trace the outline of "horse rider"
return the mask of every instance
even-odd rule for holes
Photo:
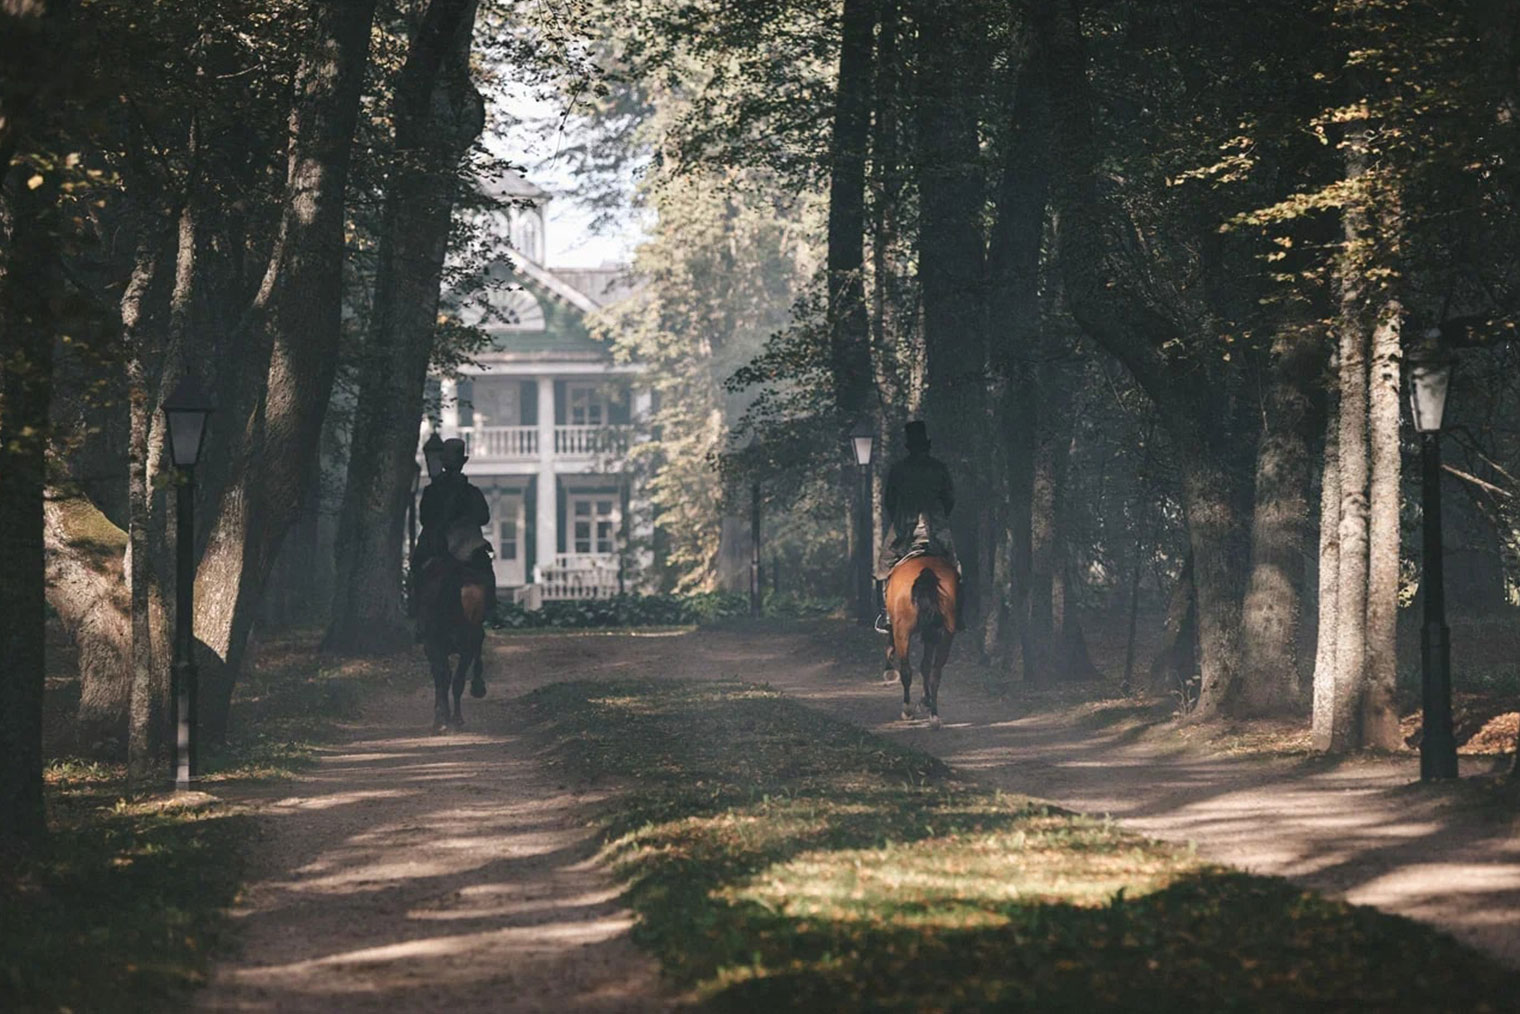
[[[422,529],[412,559],[408,606],[409,615],[415,619],[420,613],[419,578],[437,561],[452,558],[469,575],[480,581],[486,589],[487,611],[494,608],[496,583],[491,562],[491,546],[481,535],[481,528],[490,522],[490,511],[483,493],[464,476],[462,469],[468,459],[464,440],[457,438],[444,440],[440,456],[441,472],[423,490],[419,512]]]
[[[880,603],[884,584],[896,564],[911,555],[936,555],[944,558],[959,571],[948,517],[954,505],[954,490],[950,472],[943,462],[929,454],[930,444],[925,423],[917,420],[906,423],[904,433],[908,454],[894,463],[889,470],[883,497],[888,526],[881,543],[874,574]],[[890,624],[884,608],[875,625],[879,632],[890,633]]]

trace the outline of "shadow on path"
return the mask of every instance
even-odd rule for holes
[[[1418,760],[1413,755],[1330,762],[1320,759],[1224,756],[1183,749],[1125,728],[1088,729],[1058,715],[1021,713],[1020,703],[986,693],[974,671],[952,657],[941,692],[942,731],[896,720],[901,688],[881,683],[875,644],[848,627],[792,632],[725,630],[662,638],[574,634],[499,642],[498,655],[530,685],[544,680],[636,675],[699,678],[730,676],[771,684],[814,706],[942,758],[990,785],[1046,799],[1086,813],[1111,815],[1137,831],[1166,840],[1195,843],[1203,856],[1255,872],[1285,876],[1335,896],[1436,924],[1461,939],[1520,968],[1520,844],[1515,813],[1477,806],[1460,786],[1418,785]]]
[[[467,703],[468,732],[444,737],[428,736],[432,691],[420,687],[413,693],[374,699],[345,742],[322,750],[318,763],[281,798],[263,806],[262,838],[252,845],[252,882],[233,914],[240,952],[218,966],[196,1005],[207,1011],[449,1010],[606,1011],[665,1009],[653,963],[628,941],[631,915],[616,903],[620,888],[591,860],[599,843],[585,821],[589,796],[546,775],[514,729],[500,689],[487,701]]]

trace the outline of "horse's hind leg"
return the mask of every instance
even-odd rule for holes
[[[430,642],[426,647],[426,654],[434,681],[435,697],[434,733],[441,733],[448,729],[450,716],[447,696],[450,670],[447,653]]]
[[[458,663],[454,671],[451,688],[452,698],[452,709],[449,719],[449,724],[456,729],[464,728],[464,721],[462,716],[461,701],[468,673],[475,660],[475,654],[466,648],[461,651]]]
[[[899,679],[898,665],[896,661],[895,646],[890,640],[886,649],[882,680],[884,684],[896,683]]]
[[[930,714],[931,728],[939,729],[941,723],[937,703],[937,697],[944,666],[947,662],[951,641],[951,636],[942,636],[931,646],[926,644],[923,668],[923,674],[925,685],[925,698]]]
[[[912,677],[909,637],[907,632],[894,627],[892,654],[896,662],[898,675],[901,683],[903,696],[901,718],[905,721],[911,720],[912,716],[910,696]]]

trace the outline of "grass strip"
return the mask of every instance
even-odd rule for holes
[[[226,910],[235,903],[243,876],[245,851],[257,842],[257,824],[244,808],[204,797],[187,806],[163,796],[136,801],[126,799],[125,765],[59,757],[45,772],[50,836],[40,853],[0,863],[0,1011],[159,1011],[184,1007],[186,991],[203,982],[217,949],[227,936]],[[310,762],[318,744],[336,734],[336,723],[357,713],[360,697],[373,686],[416,679],[416,663],[397,659],[318,663],[310,636],[264,644],[258,661],[237,689],[228,744],[206,754],[201,787],[209,793],[235,795],[240,787],[284,779]]]
[[[717,1010],[1182,1010],[1458,1010],[1469,1012],[1511,1010],[1520,977],[1426,925],[1308,893],[1280,879],[1254,876],[1204,863],[1187,849],[1139,838],[1100,820],[962,782],[942,762],[801,706],[765,687],[729,682],[630,681],[559,683],[528,695],[534,718],[551,745],[546,755],[569,779],[625,785],[606,806],[607,855],[628,885],[626,900],[639,916],[635,939],[656,954],[673,984]]]

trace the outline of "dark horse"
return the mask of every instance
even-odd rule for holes
[[[483,662],[484,622],[487,592],[480,576],[446,555],[432,560],[423,574],[420,586],[420,612],[423,623],[423,644],[432,672],[435,690],[434,732],[439,733],[463,727],[461,700],[467,674],[472,672],[471,695],[477,698],[484,697]],[[449,700],[451,686],[450,655],[458,655],[457,666],[452,673],[452,711]]]
[[[937,705],[937,696],[943,669],[957,628],[959,577],[955,569],[943,558],[931,555],[920,555],[903,560],[890,572],[885,589],[885,603],[892,630],[892,640],[887,650],[885,679],[890,681],[894,669],[900,680],[903,692],[902,719],[912,719],[910,692],[912,680],[910,639],[916,634],[923,643],[922,672],[924,686],[922,702],[929,712],[931,727],[938,729],[941,723]]]

